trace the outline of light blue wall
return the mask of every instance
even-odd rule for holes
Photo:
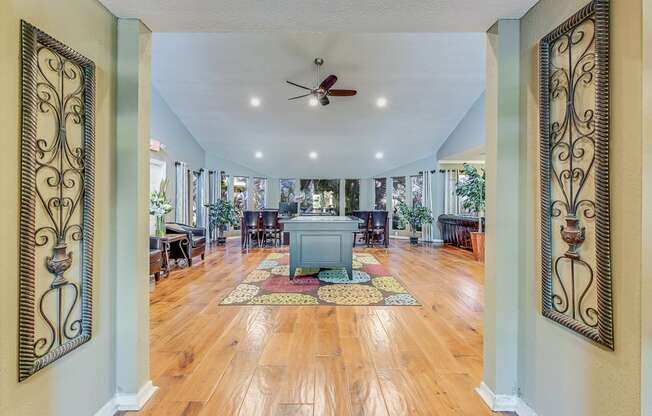
[[[166,175],[170,183],[168,187],[168,198],[173,201],[176,187],[175,162],[180,161],[185,162],[190,170],[198,170],[205,167],[205,151],[165,101],[155,87],[152,87],[151,101],[150,138],[161,141],[164,148],[159,152],[150,151],[150,157],[156,159],[164,161],[166,165]],[[174,210],[167,216],[174,219]]]
[[[485,94],[484,91],[474,103],[462,120],[439,149],[437,153],[437,160],[441,160],[453,157],[467,151],[485,146]]]

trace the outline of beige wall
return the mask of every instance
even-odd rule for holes
[[[0,414],[16,416],[23,415],[92,415],[113,396],[115,383],[114,374],[114,244],[115,138],[115,89],[116,19],[94,0],[3,0],[0,7],[0,90],[2,94],[0,117],[2,151],[0,155],[0,185],[3,200],[0,227],[4,235],[0,240],[0,252],[3,258],[2,285],[0,292]],[[97,66],[96,99],[96,167],[95,231],[94,330],[92,340],[75,351],[21,383],[17,383],[18,214],[19,206],[20,82],[20,18],[28,21],[93,60]]]
[[[538,88],[537,47],[539,39],[585,4],[587,0],[542,0],[521,20],[521,159],[525,161],[521,168],[523,200],[521,227],[526,236],[521,270],[519,340],[519,383],[521,396],[541,416],[635,416],[640,414],[641,316],[640,292],[642,276],[641,272],[642,222],[641,202],[642,134],[642,88],[641,57],[642,21],[641,0],[612,0],[611,57],[611,208],[612,254],[615,324],[615,352],[608,351],[541,316],[540,256],[538,194]]]
[[[643,221],[642,232],[643,243],[642,247],[641,288],[641,315],[642,319],[641,334],[641,412],[642,416],[652,416],[652,281],[650,277],[652,273],[652,24],[643,25],[643,42],[642,46],[643,56],[643,111],[642,152],[643,158],[642,167],[643,179],[642,200],[642,216]],[[652,0],[643,0],[643,22],[652,22]]]

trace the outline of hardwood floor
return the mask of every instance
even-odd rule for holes
[[[178,270],[159,282],[151,295],[151,379],[160,389],[139,414],[146,415],[380,415],[491,415],[474,391],[482,376],[482,265],[472,260],[470,253],[452,248],[412,247],[403,242],[392,242],[390,249],[360,249],[372,253],[408,286],[409,290],[422,303],[423,307],[267,306],[217,306],[221,299],[273,249],[258,249],[242,253],[237,240],[229,240],[226,247],[210,249],[205,261],[196,263],[192,268]]]

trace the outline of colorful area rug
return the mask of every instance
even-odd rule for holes
[[[345,269],[297,269],[294,282],[290,283],[288,262],[289,258],[288,253],[272,253],[229,294],[222,300],[221,305],[379,305],[419,305],[416,300],[397,279],[390,275],[373,255],[366,253],[354,253],[353,264],[353,280],[349,279]]]

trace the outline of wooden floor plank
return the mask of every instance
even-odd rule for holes
[[[473,390],[481,383],[482,371],[483,267],[467,252],[453,248],[413,247],[406,243],[392,241],[390,249],[362,248],[356,251],[372,253],[424,305],[419,307],[327,306],[219,306],[220,301],[271,252],[286,251],[288,248],[240,250],[238,241],[229,240],[226,246],[210,248],[204,261],[198,261],[190,268],[178,269],[157,283],[150,300],[151,379],[160,389],[138,415],[190,416],[239,415],[315,416],[378,415],[479,416],[492,415]]]
[[[318,415],[331,416],[345,416],[350,415],[350,399],[348,386],[343,359],[338,356],[317,356],[315,360],[316,361],[315,394],[314,413]]]

